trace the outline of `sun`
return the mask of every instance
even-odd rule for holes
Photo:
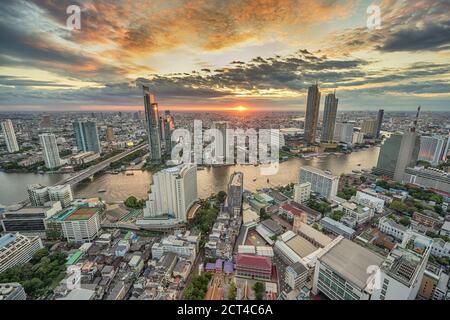
[[[239,106],[234,107],[232,110],[240,112],[244,112],[248,110],[248,108],[247,107],[242,105],[237,105]]]

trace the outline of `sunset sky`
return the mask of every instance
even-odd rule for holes
[[[114,1],[98,0],[2,0],[0,14],[0,111],[41,110],[55,111],[76,110],[134,110],[142,107],[143,101],[137,82],[146,82],[155,95],[161,109],[182,110],[219,110],[241,106],[256,110],[304,110],[307,87],[318,80],[323,95],[336,89],[340,110],[375,110],[382,107],[388,110],[414,110],[420,103],[424,110],[450,110],[450,0],[369,1],[307,0],[121,0]],[[81,8],[81,30],[68,30],[66,7],[77,3]],[[381,7],[381,28],[373,31],[367,28],[367,9],[372,3]]]

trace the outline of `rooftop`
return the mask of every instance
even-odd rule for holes
[[[16,240],[16,236],[13,234],[8,233],[1,237],[0,238],[0,249],[7,246],[10,243]]]
[[[270,258],[269,257],[261,256],[257,256],[242,254],[238,254],[236,260],[236,265],[239,266],[247,266],[261,268],[268,270],[272,270],[272,262]]]
[[[292,249],[292,250],[302,258],[303,258],[309,255],[318,249],[318,248],[305,239],[299,236],[294,237],[285,243]]]
[[[383,263],[383,258],[345,238],[343,238],[326,252],[318,259],[337,272],[342,276],[352,283],[356,285],[361,289],[366,288],[367,279],[371,275],[367,273],[368,267],[374,265],[379,266]]]
[[[89,219],[98,212],[99,208],[95,207],[92,208],[88,207],[82,207],[78,208],[74,207],[63,211],[60,213],[50,218],[50,220],[55,221],[74,221],[87,220]]]

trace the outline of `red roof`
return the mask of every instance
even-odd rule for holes
[[[245,254],[238,254],[236,260],[236,267],[250,267],[254,268],[254,267],[262,269],[270,270],[271,272],[272,266],[272,262],[270,257],[262,256],[256,256]]]
[[[289,204],[284,204],[280,207],[284,210],[289,212],[293,215],[297,216],[301,216],[306,213],[305,212],[301,210],[296,208]]]

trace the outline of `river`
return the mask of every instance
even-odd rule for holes
[[[244,188],[253,191],[261,187],[284,185],[297,181],[300,168],[307,165],[330,171],[334,174],[350,173],[354,169],[371,169],[377,162],[380,147],[374,147],[344,155],[332,155],[322,158],[303,159],[295,158],[281,163],[278,171],[275,175],[267,176],[260,175],[260,166],[256,167],[252,165],[239,165],[208,168],[198,171],[198,191],[199,197],[204,198],[221,190],[226,190],[229,177],[233,171],[242,171],[244,175]],[[146,198],[150,187],[152,173],[148,172],[134,171],[134,175],[128,176],[122,173],[116,175],[104,174],[97,177],[91,182],[77,185],[74,189],[76,197],[100,197],[108,202],[121,201],[132,195],[138,198]],[[0,172],[0,204],[10,205],[27,198],[26,188],[28,184],[39,183],[46,185],[51,185],[62,179],[65,175],[57,174],[34,174],[8,173]],[[106,189],[105,193],[99,193],[99,189]],[[266,183],[269,178],[269,184]]]

